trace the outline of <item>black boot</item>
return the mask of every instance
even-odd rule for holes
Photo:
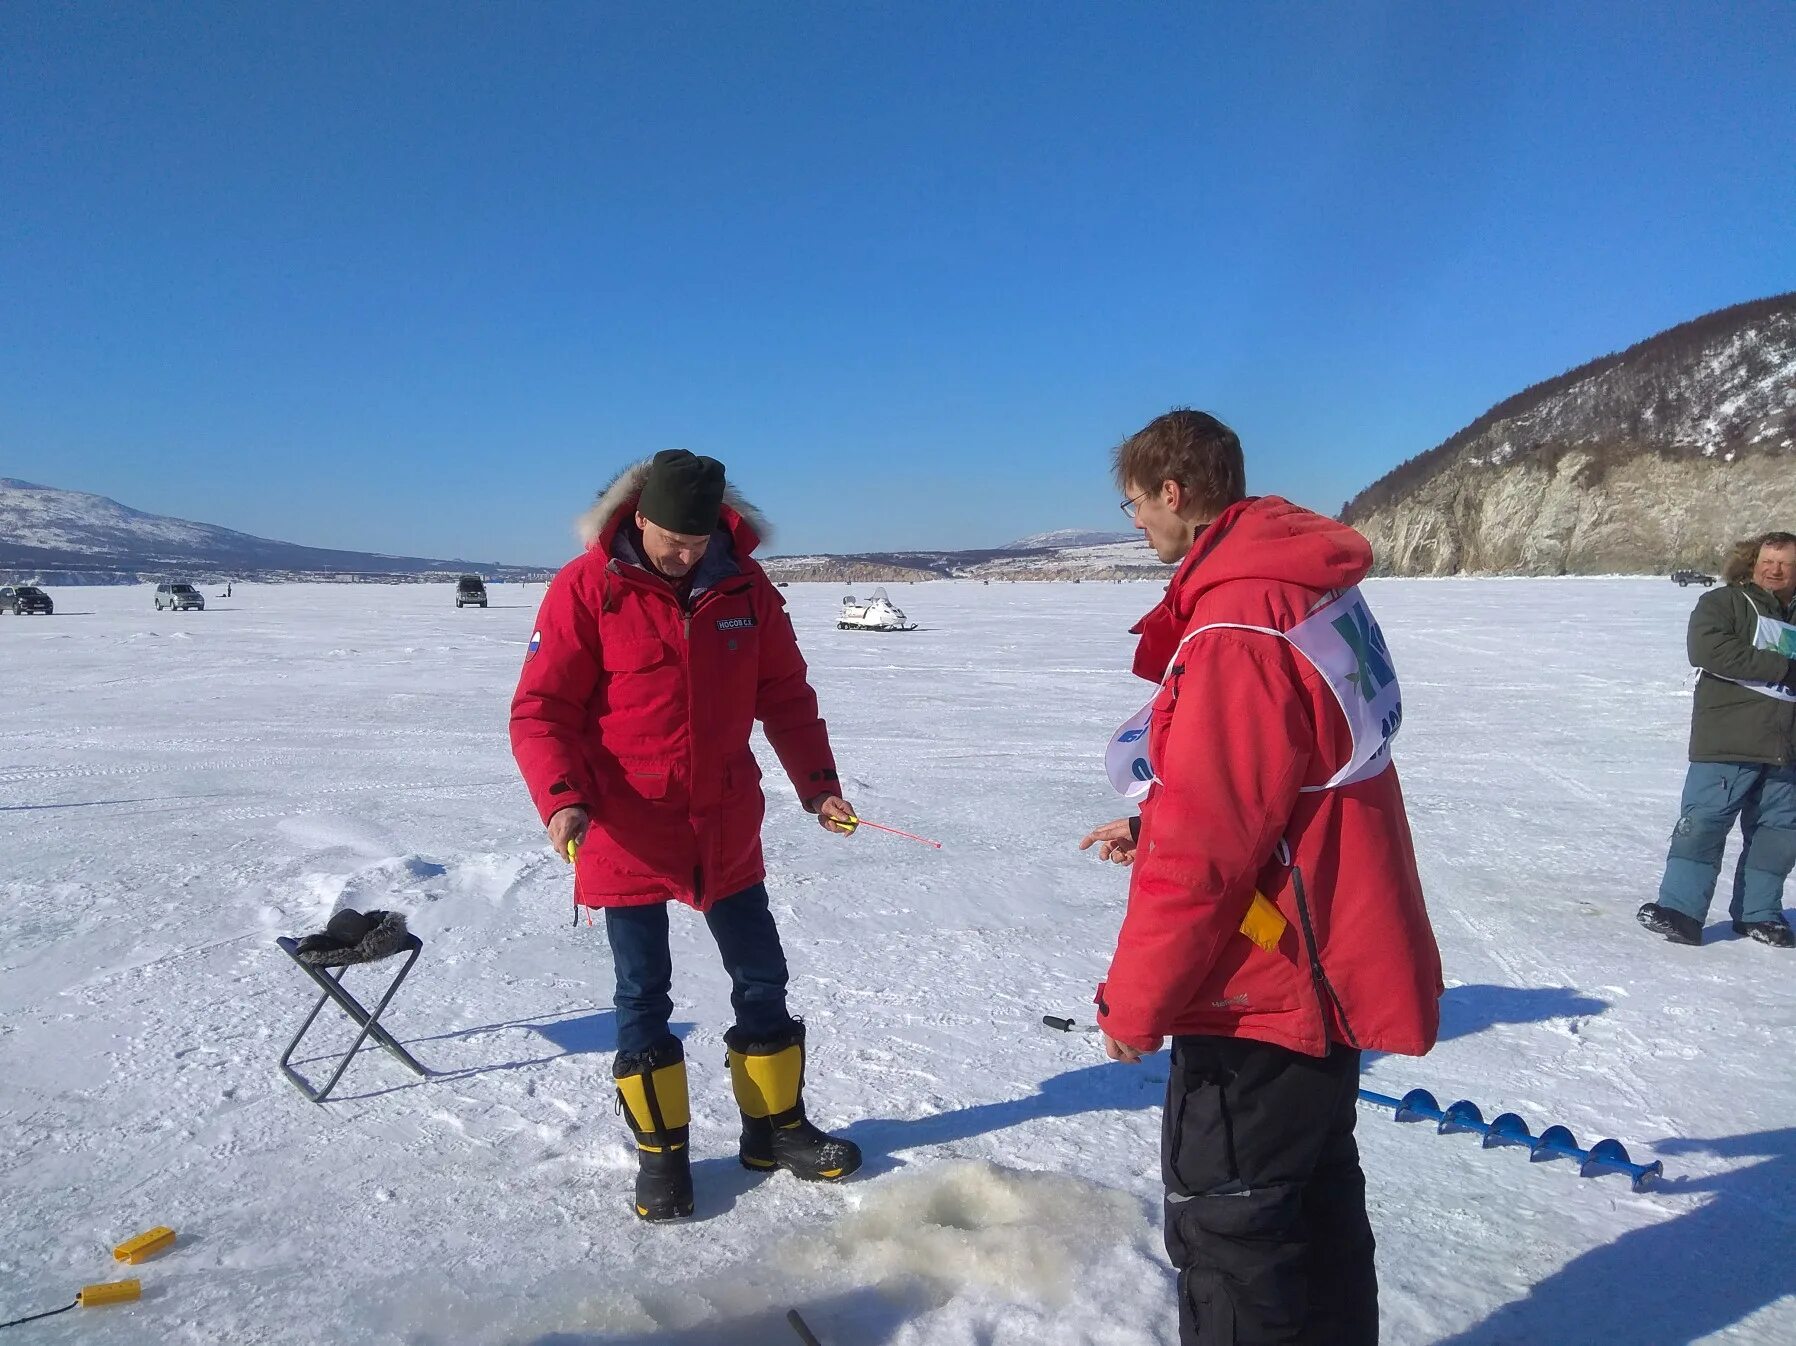
[[[805,1026],[799,1021],[787,1032],[771,1039],[753,1040],[737,1026],[726,1033],[727,1056],[733,1088],[742,1116],[741,1163],[750,1170],[769,1171],[782,1168],[805,1180],[836,1181],[856,1171],[862,1163],[861,1150],[852,1142],[828,1135],[806,1119],[803,1098]]]
[[[1637,910],[1637,921],[1647,929],[1666,938],[1671,942],[1689,945],[1700,945],[1702,941],[1702,925],[1695,918],[1655,903],[1646,903]]]
[[[1762,921],[1752,922],[1734,921],[1733,928],[1736,933],[1748,936],[1754,940],[1774,947],[1785,948],[1796,947],[1796,934],[1782,914]]]
[[[693,1197],[688,1140],[689,1112],[687,1081],[682,1045],[671,1037],[663,1044],[647,1052],[619,1053],[614,1064],[620,1110],[624,1113],[636,1140],[639,1162],[634,1205],[635,1215],[646,1221],[662,1221],[692,1215]]]

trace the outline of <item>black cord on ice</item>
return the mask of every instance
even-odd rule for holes
[[[68,1305],[61,1308],[12,1320],[4,1323],[0,1323],[0,1329],[35,1321],[69,1311],[78,1306],[81,1301],[78,1297]]]

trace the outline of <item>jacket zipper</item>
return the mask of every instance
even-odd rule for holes
[[[688,704],[687,723],[691,726],[695,704],[695,693],[691,660],[691,635],[692,621],[697,608],[709,601],[712,595],[723,591],[711,588],[697,598],[690,610],[675,596],[674,601],[679,604],[682,614],[683,646],[682,659],[685,675]],[[703,910],[705,888],[702,856],[700,862],[694,868],[693,881],[694,903],[698,909]],[[689,764],[691,770],[696,771],[696,764]],[[691,747],[689,734],[689,754]]]
[[[689,774],[696,784],[696,763],[694,759],[691,729],[696,702],[691,659],[691,632],[693,612],[675,594],[675,600],[681,609],[683,637],[682,660],[687,699]],[[703,911],[703,857],[701,853],[693,873],[693,895],[695,908]],[[704,601],[702,594],[697,602]]]
[[[726,592],[720,588],[708,590],[697,599],[692,610],[688,609],[669,585],[661,591],[681,610],[683,640],[682,659],[687,695],[687,724],[691,725],[694,708],[694,692],[691,659],[691,629],[695,609],[709,600],[712,594]],[[693,886],[695,905],[702,909],[704,894],[703,860],[694,867]],[[574,924],[578,924],[577,900]],[[732,593],[741,591],[732,588]]]
[[[1291,871],[1295,897],[1305,944],[1308,952],[1311,974],[1319,993],[1325,995],[1336,1011],[1349,1045],[1357,1050],[1362,1046],[1353,1030],[1344,1005],[1327,977],[1322,965],[1312,923],[1307,895],[1300,868],[1293,864]]]

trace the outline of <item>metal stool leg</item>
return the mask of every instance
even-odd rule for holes
[[[408,949],[409,955],[371,1013],[341,985],[345,969],[323,969],[297,958],[295,940],[283,936],[275,941],[320,988],[321,995],[280,1058],[280,1069],[311,1102],[322,1102],[330,1094],[365,1041],[370,1037],[415,1074],[428,1078],[428,1072],[378,1021],[409,973],[421,953],[422,941],[415,935],[410,935],[401,947]],[[291,1059],[327,1001],[334,1001],[362,1029],[322,1089],[314,1090],[291,1063]]]

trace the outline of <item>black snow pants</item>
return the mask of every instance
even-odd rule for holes
[[[1365,1208],[1365,1185],[1354,1134],[1361,1053],[1339,1045],[1321,1059],[1260,1042],[1214,1037],[1175,1037],[1163,1127],[1166,1247],[1178,1274],[1181,1346],[1373,1346],[1379,1335],[1373,1237]]]

